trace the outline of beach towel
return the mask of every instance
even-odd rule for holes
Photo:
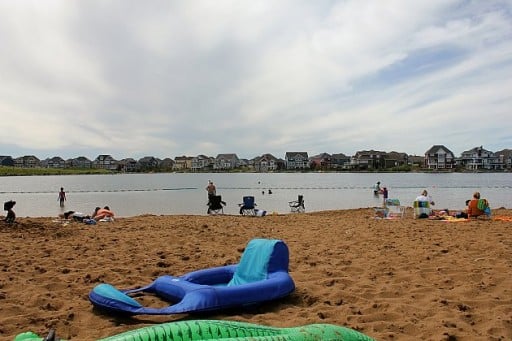
[[[496,216],[492,218],[492,220],[499,221],[512,222],[512,216]]]
[[[441,221],[453,223],[451,222],[466,222],[470,221],[469,219],[465,218],[459,218],[452,216],[445,216],[441,219],[440,219]]]

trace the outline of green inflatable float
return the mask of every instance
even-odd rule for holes
[[[287,328],[277,328],[241,322],[213,320],[193,320],[167,323],[126,332],[99,340],[100,341],[183,341],[218,340],[232,341],[236,340],[267,341],[273,340],[292,341],[307,341],[312,340],[331,341],[335,340],[344,341],[366,341],[375,340],[368,336],[348,328],[329,324],[312,324],[299,327]],[[55,337],[43,338],[32,332],[26,332],[16,336],[15,341],[28,341],[59,340]]]

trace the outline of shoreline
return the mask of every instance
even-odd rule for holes
[[[0,226],[0,268],[5,276],[0,279],[0,339],[12,340],[16,334],[31,330],[45,336],[50,328],[55,328],[58,337],[70,340],[92,340],[159,323],[186,319],[214,319],[240,321],[278,327],[293,327],[313,323],[330,323],[358,330],[378,340],[420,339],[425,340],[439,340],[454,337],[458,340],[512,339],[512,321],[510,313],[512,290],[508,284],[512,275],[512,267],[508,257],[512,252],[512,238],[509,221],[474,220],[458,223],[413,218],[411,213],[402,219],[384,220],[375,219],[372,207],[296,214],[268,215],[264,217],[181,215],[142,215],[118,218],[113,222],[90,225],[74,222],[64,225],[49,217],[17,217],[18,225],[13,227]],[[297,289],[288,297],[250,309],[237,309],[200,315],[146,316],[123,318],[103,313],[93,308],[86,295],[96,284],[104,282],[119,288],[127,288],[149,284],[157,277],[165,274],[180,275],[194,270],[238,262],[246,244],[251,238],[275,238],[284,240],[290,251],[290,272]],[[493,209],[493,215],[512,218],[512,209]],[[149,297],[144,303],[162,306],[162,301]]]
[[[327,214],[335,212],[368,210],[373,212],[374,210],[383,208],[381,206],[370,206],[366,207],[351,208],[339,209],[330,209],[314,211],[308,211],[300,213],[294,212],[286,212],[266,211],[265,216],[257,216],[253,217],[249,216],[243,216],[237,213],[233,214],[227,213],[213,214],[207,215],[209,214],[168,214],[146,213],[138,214],[131,216],[114,216],[114,221],[121,219],[152,217],[189,217],[204,218],[220,216],[226,217],[255,218],[263,218],[271,216],[282,216],[302,214],[316,215]],[[76,223],[80,224],[79,222],[75,222],[70,219],[67,221],[57,216],[52,217],[50,216],[20,216],[16,215],[16,222],[20,219],[47,219],[51,220],[55,223],[59,218],[63,224],[65,222],[70,223]],[[403,205],[405,208],[405,218],[409,218],[413,217],[413,207],[410,205]],[[492,208],[493,216],[495,211],[499,213],[510,211],[512,215],[512,208],[502,207]],[[460,207],[456,209],[444,208],[433,208],[434,211],[444,211],[448,210],[450,212],[461,211]],[[5,215],[0,215],[0,227],[3,222]]]

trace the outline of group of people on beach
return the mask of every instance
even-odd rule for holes
[[[450,213],[449,209],[435,210],[431,210],[431,216],[439,216],[452,215],[458,218],[466,218],[489,217],[491,216],[491,212],[488,200],[486,199],[482,199],[480,192],[474,192],[472,199],[466,200],[464,209],[451,214]],[[373,187],[374,195],[376,196],[383,195],[383,205],[386,206],[386,200],[388,197],[388,191],[386,187],[380,187],[380,181],[377,181]],[[434,206],[435,203],[430,195],[429,195],[427,190],[423,190],[420,195],[415,198],[415,202],[428,202],[429,206]],[[428,217],[428,215],[420,217]]]
[[[87,214],[77,211],[73,210],[69,210],[62,213],[58,215],[60,219],[70,220],[88,223],[93,224],[98,221],[114,221],[115,212],[111,210],[109,206],[105,206],[102,208],[98,206],[94,210],[91,214]],[[15,224],[16,215],[13,208],[16,204],[16,201],[10,200],[4,203],[4,209],[7,213],[4,219],[4,222],[10,225]],[[64,208],[67,198],[63,187],[61,187],[57,198],[60,207]]]
[[[389,195],[387,187],[380,187],[380,181],[377,181],[373,188],[374,190],[374,195],[376,196],[383,195],[383,202],[385,203],[388,198],[388,194]]]
[[[472,199],[466,200],[465,205],[465,209],[454,214],[457,218],[474,218],[482,216],[491,217],[491,212],[489,203],[486,199],[482,199],[479,192],[474,192]],[[82,222],[89,220],[92,221],[113,221],[115,213],[107,205],[102,208],[98,206],[94,210],[92,214],[88,215],[81,212],[70,210],[58,215],[63,219],[71,219]],[[16,215],[13,209],[16,203],[13,199],[4,203],[4,210],[8,212],[4,220],[8,224],[14,224]],[[373,187],[373,191],[375,196],[383,195],[383,205],[386,206],[386,200],[389,194],[387,187],[380,187],[381,182],[377,181]],[[414,201],[421,202],[427,202],[434,207],[435,204],[427,190],[423,190],[420,195]],[[208,195],[208,204],[210,204],[213,196],[216,196],[216,187],[212,180],[208,180],[206,188]],[[65,202],[67,198],[63,187],[61,187],[58,196],[60,207],[64,207]],[[440,216],[451,214],[447,208],[443,210],[431,210],[432,215]],[[268,194],[271,194],[270,189]]]
[[[208,202],[207,204],[208,208],[207,212],[209,215],[212,211],[211,206],[212,208],[213,199],[216,195],[216,187],[212,180],[208,180],[208,184],[205,188],[208,194]],[[253,209],[256,215],[266,215],[266,210],[258,210],[253,207],[257,205],[254,202],[250,203],[244,201],[244,203],[239,204],[239,214],[243,216],[244,210]],[[220,205],[225,206],[227,204],[223,201],[220,201]],[[268,189],[268,194],[272,194],[272,189]],[[262,191],[262,195],[264,195],[266,191]],[[249,207],[245,205],[251,205]],[[221,198],[219,197],[218,201]]]
[[[91,215],[88,215],[81,212],[70,210],[63,213],[59,215],[59,217],[66,220],[71,219],[75,221],[90,223],[97,221],[113,221],[114,217],[114,213],[109,206],[104,206],[103,208],[99,207],[96,207]],[[58,195],[58,199],[60,207],[64,207],[66,199],[66,194],[63,187],[61,187]]]
[[[467,218],[489,217],[491,216],[491,210],[487,199],[482,199],[479,191],[473,193],[472,199],[466,200],[465,204],[465,208],[461,211],[452,212],[448,209],[437,210],[432,210],[432,216],[439,217],[450,215],[458,218],[462,218],[469,219]],[[420,196],[418,196],[415,200],[419,202],[428,202],[431,206],[436,205],[432,199],[428,194],[427,190],[423,190]]]
[[[87,215],[81,212],[69,210],[59,215],[60,219],[67,219],[65,220],[73,219],[71,220],[87,223],[91,223],[99,221],[114,221],[114,212],[107,206],[102,207],[96,207],[91,215]]]
[[[60,218],[68,220],[71,219],[75,221],[83,222],[88,223],[93,223],[100,220],[107,221],[113,221],[115,213],[108,207],[110,206],[105,206],[102,208],[98,206],[94,210],[92,214],[88,215],[78,211],[70,210],[58,215]],[[66,194],[62,186],[58,194],[58,199],[60,207],[64,207],[66,199]]]

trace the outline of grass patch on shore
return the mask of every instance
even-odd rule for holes
[[[0,176],[21,176],[44,175],[73,175],[96,174],[111,174],[112,172],[108,170],[102,169],[67,169],[45,168],[24,168],[14,167],[0,166]]]

